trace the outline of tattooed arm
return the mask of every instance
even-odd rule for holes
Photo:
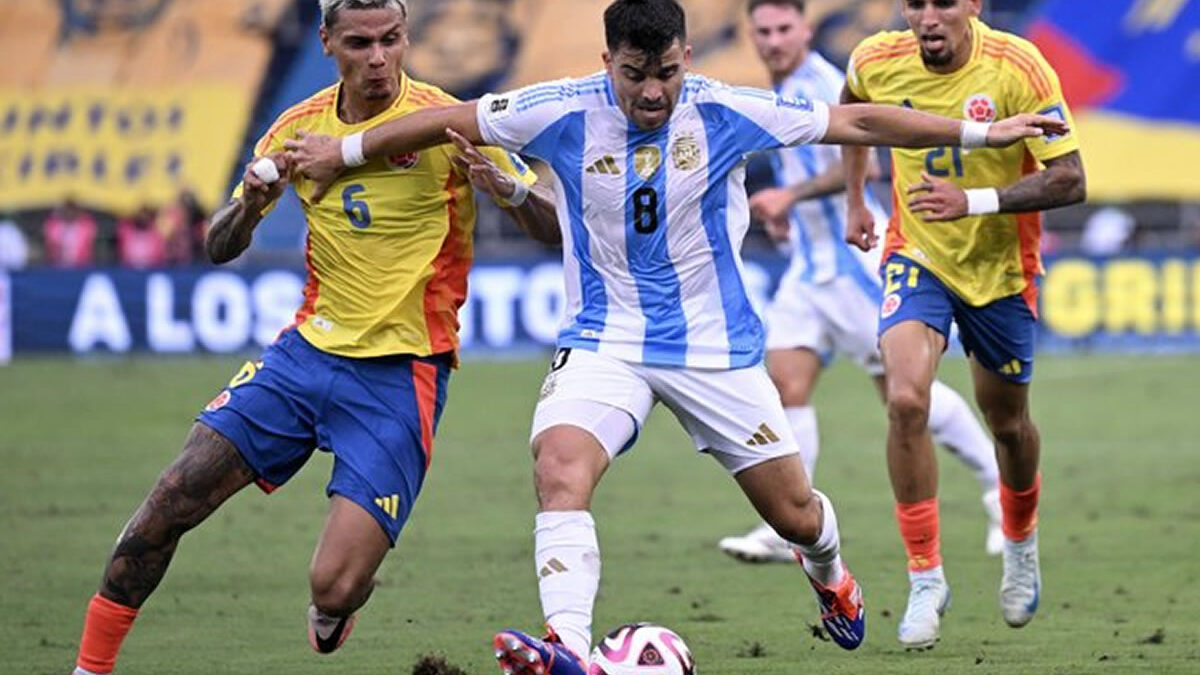
[[[1086,176],[1079,151],[1075,151],[1047,161],[1045,170],[1034,173],[1009,186],[998,190],[999,194],[1000,211],[1004,213],[1020,213],[1044,210],[1065,206],[1083,201],[1086,197]]]
[[[1086,198],[1086,177],[1079,152],[1075,151],[1047,161],[1045,170],[1031,174],[1008,186],[994,190],[998,203],[993,202],[993,208],[985,213],[1025,213],[1061,207],[1080,202]],[[953,182],[923,174],[922,181],[909,187],[907,191],[910,210],[915,214],[920,214],[926,222],[944,222],[958,219],[970,213],[968,193]]]

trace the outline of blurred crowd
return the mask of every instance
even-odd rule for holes
[[[146,204],[133,213],[113,219],[90,211],[71,199],[49,212],[38,228],[22,228],[12,213],[0,215],[0,269],[14,270],[38,265],[65,269],[112,265],[134,269],[150,269],[189,265],[204,261],[203,243],[208,215],[190,191],[182,190],[176,199],[159,209]]]
[[[182,190],[174,201],[159,209],[146,204],[133,213],[117,217],[89,210],[70,198],[39,221],[0,211],[0,271],[39,267],[70,269],[111,266],[142,270],[208,264],[203,245],[209,215],[189,190]],[[1077,253],[1105,257],[1141,250],[1163,250],[1177,248],[1200,250],[1200,205],[1183,205],[1181,227],[1176,225],[1167,232],[1152,225],[1159,221],[1176,223],[1180,221],[1179,205],[1100,204],[1077,208],[1079,225],[1064,227],[1052,221],[1043,236],[1043,254]],[[478,225],[478,252],[500,257],[546,250],[525,238],[488,199],[481,199]],[[771,183],[769,169],[754,160],[747,180],[751,193]],[[746,242],[747,252],[766,253],[775,248],[760,228],[753,228]],[[267,257],[258,262],[294,263],[289,257]],[[298,256],[303,247],[302,238],[293,249]]]
[[[256,90],[259,100],[245,134],[241,162],[247,161],[254,142],[283,110],[336,76],[315,35],[319,9],[313,0],[238,0],[234,2],[179,2],[175,0],[39,0],[35,4],[0,0],[0,18],[12,19],[17,9],[40,12],[53,30],[29,30],[30,20],[0,22],[0,49],[20,47],[20,39],[31,34],[60,36],[46,41],[47,55],[41,67],[25,59],[29,72],[142,87],[134,76],[160,61],[172,67],[156,74],[170,83],[178,78],[224,75]],[[583,75],[597,68],[601,34],[560,30],[597,16],[609,0],[441,0],[412,3],[409,71],[467,99],[486,91],[567,74]],[[0,270],[37,266],[61,268],[112,266],[145,269],[204,263],[202,243],[206,215],[192,192],[184,191],[165,206],[145,206],[124,215],[90,210],[68,198],[51,211],[4,213],[8,204],[0,203]],[[1107,204],[1095,202],[1046,214],[1046,253],[1081,253],[1102,256],[1141,250],[1200,250],[1200,202],[1154,201]],[[699,71],[734,82],[763,85],[764,70],[758,67],[744,24],[744,1],[685,0]],[[849,52],[863,37],[897,24],[896,0],[809,0],[816,49],[837,64],[844,64]],[[244,264],[299,264],[304,254],[304,216],[299,201],[289,193],[259,227]],[[501,258],[544,253],[485,198],[480,205],[475,246],[480,257]],[[1035,0],[987,0],[984,17],[995,26],[1020,32],[1039,3]],[[767,162],[750,162],[748,181],[751,190],[775,184]],[[747,253],[769,253],[775,246],[756,228],[746,240]],[[106,77],[81,70],[102,61],[115,63]],[[167,50],[155,57],[128,47],[135,42],[147,50],[155,43]],[[42,210],[71,191],[65,190],[36,203]],[[208,205],[214,205],[212,196],[193,180]],[[891,185],[877,186],[885,197]]]

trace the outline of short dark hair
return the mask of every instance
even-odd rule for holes
[[[749,0],[747,7],[747,13],[752,14],[757,8],[765,5],[786,6],[790,6],[803,15],[806,8],[806,4],[805,0]]]
[[[676,39],[686,44],[686,19],[683,9],[676,0],[616,0],[605,11],[604,18],[607,49],[612,53],[627,47],[652,57],[660,55],[669,48]]]

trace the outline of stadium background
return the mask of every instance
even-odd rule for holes
[[[298,203],[290,193],[260,227],[251,250],[227,272],[214,276],[195,253],[196,232],[179,233],[180,191],[192,191],[200,204],[194,220],[223,203],[259,135],[281,111],[336,78],[316,36],[317,2],[287,0],[0,0],[0,211],[8,214],[27,240],[28,266],[0,279],[0,358],[37,352],[235,351],[268,341],[299,301],[304,226]],[[1193,164],[1200,150],[1200,3],[1183,0],[1107,0],[1079,15],[1070,0],[987,0],[985,19],[1033,38],[1056,67],[1078,118],[1091,189],[1088,204],[1047,214],[1043,349],[1195,350],[1200,344],[1200,180]],[[542,79],[594,72],[603,43],[598,21],[606,0],[445,0],[412,3],[409,72],[465,98]],[[478,228],[479,264],[466,317],[465,344],[493,351],[545,346],[553,341],[562,288],[555,282],[557,254],[526,240],[486,199]],[[733,83],[768,84],[750,45],[741,2],[688,0],[696,70]],[[859,38],[898,23],[894,0],[812,0],[817,49],[841,64]],[[143,209],[165,235],[191,237],[192,251],[148,270],[122,269],[117,243],[118,223]],[[98,222],[96,237],[81,262],[56,264],[48,249],[47,217],[67,199],[77,201]],[[757,229],[746,243],[757,293],[765,298],[782,263]],[[772,180],[763,162],[751,171],[752,188]],[[596,26],[595,30],[562,30],[563,26]]]

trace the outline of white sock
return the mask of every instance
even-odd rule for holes
[[[939,566],[925,570],[916,571],[912,570],[907,571],[911,585],[920,580],[936,580],[945,583],[945,578],[943,566]]]
[[[814,495],[821,501],[823,514],[821,531],[816,542],[810,545],[794,544],[802,555],[804,569],[814,579],[823,586],[829,587],[836,586],[843,578],[843,566],[840,554],[840,539],[836,517],[831,501],[822,493],[813,489]]]
[[[535,561],[538,578],[540,598],[546,623],[556,632],[564,644],[586,662],[590,653],[592,612],[599,584],[601,567],[594,520],[588,511],[539,512],[536,517],[535,540]]]
[[[934,380],[931,390],[929,428],[934,441],[946,448],[972,471],[984,492],[994,489],[998,486],[999,477],[994,445],[966,401],[953,389],[941,382]]]
[[[93,673],[81,667],[77,666],[74,671],[72,675],[100,675],[102,674]]]
[[[1037,546],[1037,531],[1036,528],[1023,539],[1019,540],[1008,539],[1006,535],[1004,542],[1006,548],[1013,552],[1022,552],[1028,548]]]
[[[785,414],[798,444],[802,461],[810,482],[814,483],[815,468],[819,453],[819,441],[817,417],[813,406],[806,406],[785,408]]]

